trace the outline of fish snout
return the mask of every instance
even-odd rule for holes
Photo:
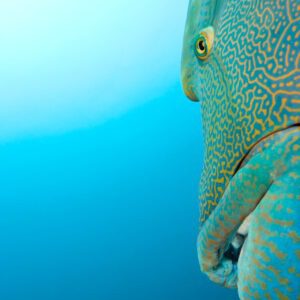
[[[191,100],[195,102],[198,102],[198,99],[194,91],[194,90],[192,82],[192,76],[190,70],[183,66],[182,68],[181,75],[181,81],[183,90],[186,96],[187,97]]]

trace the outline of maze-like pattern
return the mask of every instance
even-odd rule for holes
[[[205,221],[217,205],[227,186],[242,160],[253,146],[264,137],[272,133],[300,122],[300,4],[298,0],[253,0],[198,1],[191,1],[188,16],[183,59],[184,86],[187,93],[201,102],[202,117],[205,146],[204,168],[201,176],[200,191],[201,223]],[[215,41],[213,51],[209,59],[203,62],[194,57],[193,44],[194,37],[204,28],[212,25],[215,30]]]
[[[299,262],[300,248],[300,222],[299,218],[300,206],[300,127],[296,126],[271,135],[255,146],[248,156],[244,164],[231,180],[217,207],[204,224],[198,236],[198,252],[201,269],[207,274],[212,281],[219,283],[228,287],[238,286],[239,294],[242,299],[300,299],[300,266]],[[232,233],[251,212],[251,219],[245,244],[238,260],[238,265],[224,254]]]

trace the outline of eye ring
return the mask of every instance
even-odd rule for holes
[[[210,54],[212,49],[213,44],[214,32],[213,28],[212,27],[208,27],[201,31],[196,40],[195,45],[195,53],[197,57],[201,60],[206,60]]]
[[[199,59],[205,59],[207,56],[208,49],[207,44],[207,40],[205,36],[206,35],[201,34],[199,38],[197,39],[196,44],[196,55],[197,55]]]

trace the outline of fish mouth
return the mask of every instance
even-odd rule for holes
[[[224,257],[231,260],[233,263],[237,264],[238,261],[244,245],[247,238],[250,225],[252,217],[252,213],[251,212],[246,218],[240,226],[236,233],[227,250],[224,254]]]
[[[226,252],[224,253],[224,257],[230,259],[233,263],[237,263],[243,247],[247,238],[249,227],[251,222],[251,218],[252,212],[244,220],[238,229]],[[300,127],[300,124],[294,124],[287,127],[270,133],[266,135],[260,139],[255,143],[253,145],[250,149],[242,159],[234,173],[234,175],[251,159],[256,152],[257,145],[262,145],[273,136],[279,132],[283,132],[291,128]]]
[[[224,257],[231,260],[233,263],[237,263],[247,238],[249,227],[251,222],[251,218],[252,212],[245,219],[236,232],[236,233],[228,247],[228,248],[224,253]],[[268,134],[256,142],[244,156],[238,166],[234,173],[234,175],[249,161],[254,154],[257,146],[262,144],[277,133],[282,132],[291,128],[300,126],[300,124],[295,124],[286,128],[272,132]]]
[[[230,223],[232,225],[232,229],[224,228],[222,213],[224,206],[220,208],[219,212],[214,211],[208,220],[204,224],[204,226],[200,232],[198,238],[198,254],[201,270],[214,282],[229,288],[236,288],[238,279],[238,262],[245,248],[246,243],[252,220],[253,213],[265,194],[265,192],[244,212],[240,211]],[[300,124],[294,124],[283,129],[275,131],[261,139],[255,144],[243,159],[237,171],[247,164],[248,161],[257,153],[263,151],[269,147],[272,140],[276,141],[276,134],[294,128],[300,128]],[[233,219],[233,214],[230,215]]]
[[[224,257],[231,260],[233,263],[237,263],[247,238],[249,227],[251,222],[251,218],[252,212],[245,219],[236,232],[236,233],[228,247],[228,248],[224,253]],[[295,124],[286,128],[272,132],[268,134],[256,142],[244,156],[235,171],[234,175],[249,161],[254,154],[257,146],[262,144],[277,133],[282,132],[291,128],[300,126],[300,124]]]
[[[225,258],[230,259],[233,263],[237,263],[243,247],[247,238],[249,227],[251,222],[251,218],[252,212],[246,218],[240,226],[237,231],[227,250],[225,251],[224,256]],[[257,146],[262,144],[277,133],[282,132],[291,128],[300,126],[300,124],[295,124],[283,129],[272,132],[268,134],[256,142],[250,149],[242,159],[234,173],[234,175],[249,161],[254,154]]]

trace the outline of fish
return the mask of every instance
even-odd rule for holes
[[[200,181],[199,195],[200,209],[200,225],[197,243],[198,256],[201,270],[213,281],[226,287],[237,288],[240,299],[300,299],[300,81],[300,4],[298,0],[260,0],[190,0],[184,34],[181,67],[181,79],[184,92],[189,99],[200,104],[204,143],[204,161]]]

